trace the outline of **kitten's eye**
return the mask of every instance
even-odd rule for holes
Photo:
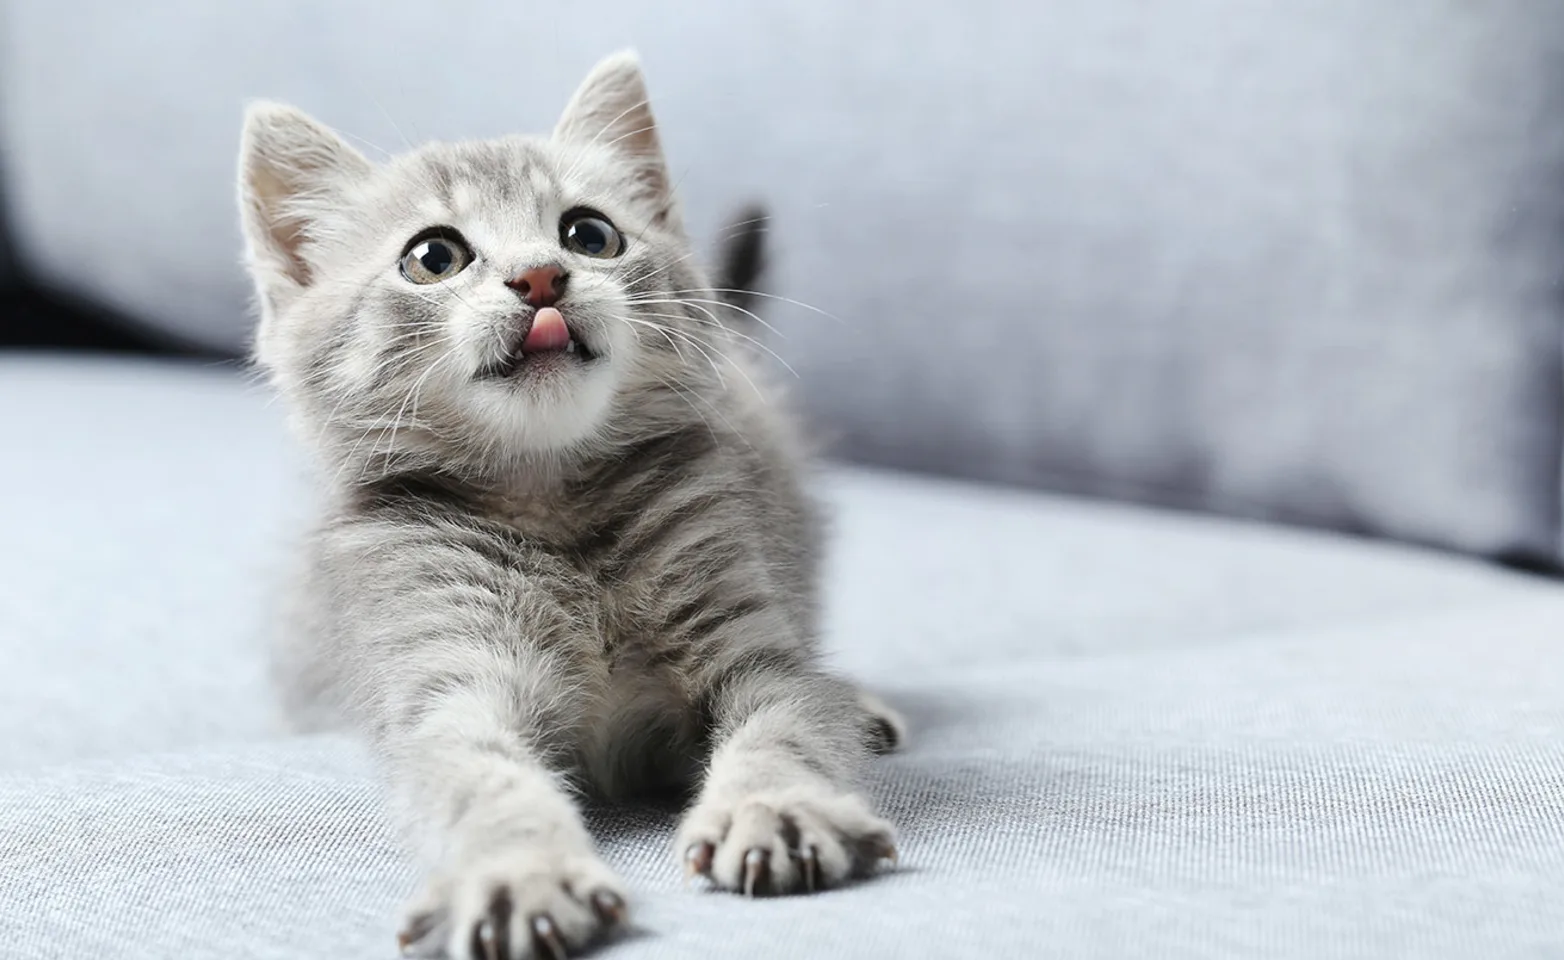
[[[455,277],[473,261],[472,252],[460,238],[447,228],[435,232],[428,232],[415,237],[405,251],[400,262],[402,276],[414,284],[432,284]]]
[[[584,209],[577,209],[566,214],[561,221],[561,242],[567,249],[594,258],[613,258],[622,254],[625,247],[624,238],[608,219],[595,211]]]

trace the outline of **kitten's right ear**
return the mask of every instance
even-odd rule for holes
[[[291,106],[264,101],[251,104],[246,111],[241,145],[239,195],[243,225],[252,270],[264,293],[272,299],[309,285],[313,275],[303,253],[321,213],[341,202],[344,192],[355,182],[368,176],[373,168],[367,159],[330,129]]]

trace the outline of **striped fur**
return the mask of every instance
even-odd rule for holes
[[[817,656],[820,520],[804,489],[804,458],[791,424],[749,358],[747,338],[695,261],[683,232],[636,61],[626,54],[603,62],[581,87],[552,138],[429,146],[375,167],[329,130],[290,108],[258,104],[247,117],[241,166],[241,207],[262,316],[255,354],[320,461],[328,507],[309,545],[277,668],[285,697],[302,723],[353,722],[381,753],[411,839],[425,852],[430,876],[403,929],[408,950],[449,956],[518,957],[584,948],[623,921],[627,893],[596,855],[575,807],[578,794],[693,793],[674,856],[724,889],[788,894],[869,874],[893,841],[856,786],[869,753],[898,739],[900,724],[886,708],[820,669]],[[522,267],[563,262],[571,277],[559,307],[593,359],[499,379],[482,374],[504,355],[521,307],[504,282]],[[471,267],[439,284],[413,286],[395,270],[405,239],[433,225],[460,231],[476,253]],[[605,262],[562,250],[557,218],[580,204],[605,213],[628,237],[625,256]],[[746,231],[724,262],[752,275],[760,262],[759,233]]]

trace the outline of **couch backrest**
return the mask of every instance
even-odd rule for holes
[[[679,16],[637,0],[537,7],[491,0],[437,13],[427,4],[73,0],[10,3],[0,66],[2,134],[13,150],[13,215],[25,262],[41,276],[204,343],[240,349],[251,325],[230,189],[241,102],[256,95],[288,99],[376,146],[544,129],[595,58],[625,44],[641,49],[693,224],[708,234],[735,202],[758,195],[776,209],[777,292],[829,311],[773,310],[804,406],[851,457],[992,479],[1367,531],[1487,553],[1559,554],[1562,271],[1564,267],[1564,5],[1551,0],[1263,3],[1235,0],[1158,4],[1127,0],[893,2],[681,5]]]
[[[7,293],[14,287],[17,278],[12,249],[7,211],[7,199],[5,191],[5,158],[3,141],[0,141],[0,295]],[[3,321],[0,321],[0,329],[3,329]]]

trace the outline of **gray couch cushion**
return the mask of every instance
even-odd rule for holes
[[[903,867],[876,882],[816,898],[754,902],[682,889],[667,851],[673,815],[658,809],[596,809],[592,825],[634,892],[639,935],[607,956],[662,958],[707,956],[1198,957],[1524,957],[1564,952],[1564,619],[1564,587],[1426,553],[1331,537],[868,472],[831,470],[821,482],[840,515],[828,589],[830,650],[840,668],[869,681],[910,714],[910,750],[877,764],[872,789],[903,830]],[[259,668],[265,587],[302,515],[306,488],[264,396],[225,372],[152,363],[0,360],[0,432],[27,469],[0,471],[0,751],[0,955],[23,958],[390,957],[392,912],[414,880],[382,826],[375,775],[356,747],[338,738],[282,738],[270,727]]]
[[[256,736],[269,724],[262,653],[264,613],[301,510],[302,471],[265,396],[231,370],[150,362],[52,361],[30,357],[0,358],[0,434],[6,437],[6,468],[0,476],[0,662],[29,668],[0,670],[0,767],[182,747]]]
[[[240,101],[257,94],[292,99],[376,146],[546,128],[575,80],[604,51],[632,42],[643,50],[681,184],[704,231],[738,198],[760,194],[778,207],[779,290],[842,318],[777,309],[807,405],[854,457],[1065,489],[1370,531],[1477,551],[1557,556],[1559,538],[1560,285],[1563,147],[1556,92],[1564,81],[1564,7],[1553,1],[1267,4],[1214,0],[1192,6],[1074,0],[1037,5],[980,0],[953,17],[943,7],[798,1],[782,5],[706,5],[683,16],[624,0],[549,11],[549,42],[516,52],[537,11],[492,1],[470,18],[442,18],[415,4],[400,16],[369,0],[310,6],[177,0],[148,8],[104,0],[0,4],[9,45],[0,54],[1,137],[14,148],[18,229],[29,261],[51,282],[82,290],[195,339],[238,349],[248,330],[231,188]]]
[[[1533,957],[1564,951],[1564,803],[1561,798],[1564,673],[1552,649],[1564,608],[1554,598],[1494,611],[1311,634],[1269,635],[1160,653],[949,668],[936,675],[897,674],[892,687],[921,728],[910,753],[881,763],[874,789],[902,830],[903,868],[858,888],[805,899],[753,901],[683,889],[669,853],[672,816],[656,809],[597,811],[592,823],[610,861],[632,885],[639,936],[607,955],[626,958],[851,956],[1252,958]],[[12,774],[0,779],[0,936],[17,957],[229,958],[389,957],[392,912],[414,882],[380,824],[375,783],[357,751],[331,739]]]

